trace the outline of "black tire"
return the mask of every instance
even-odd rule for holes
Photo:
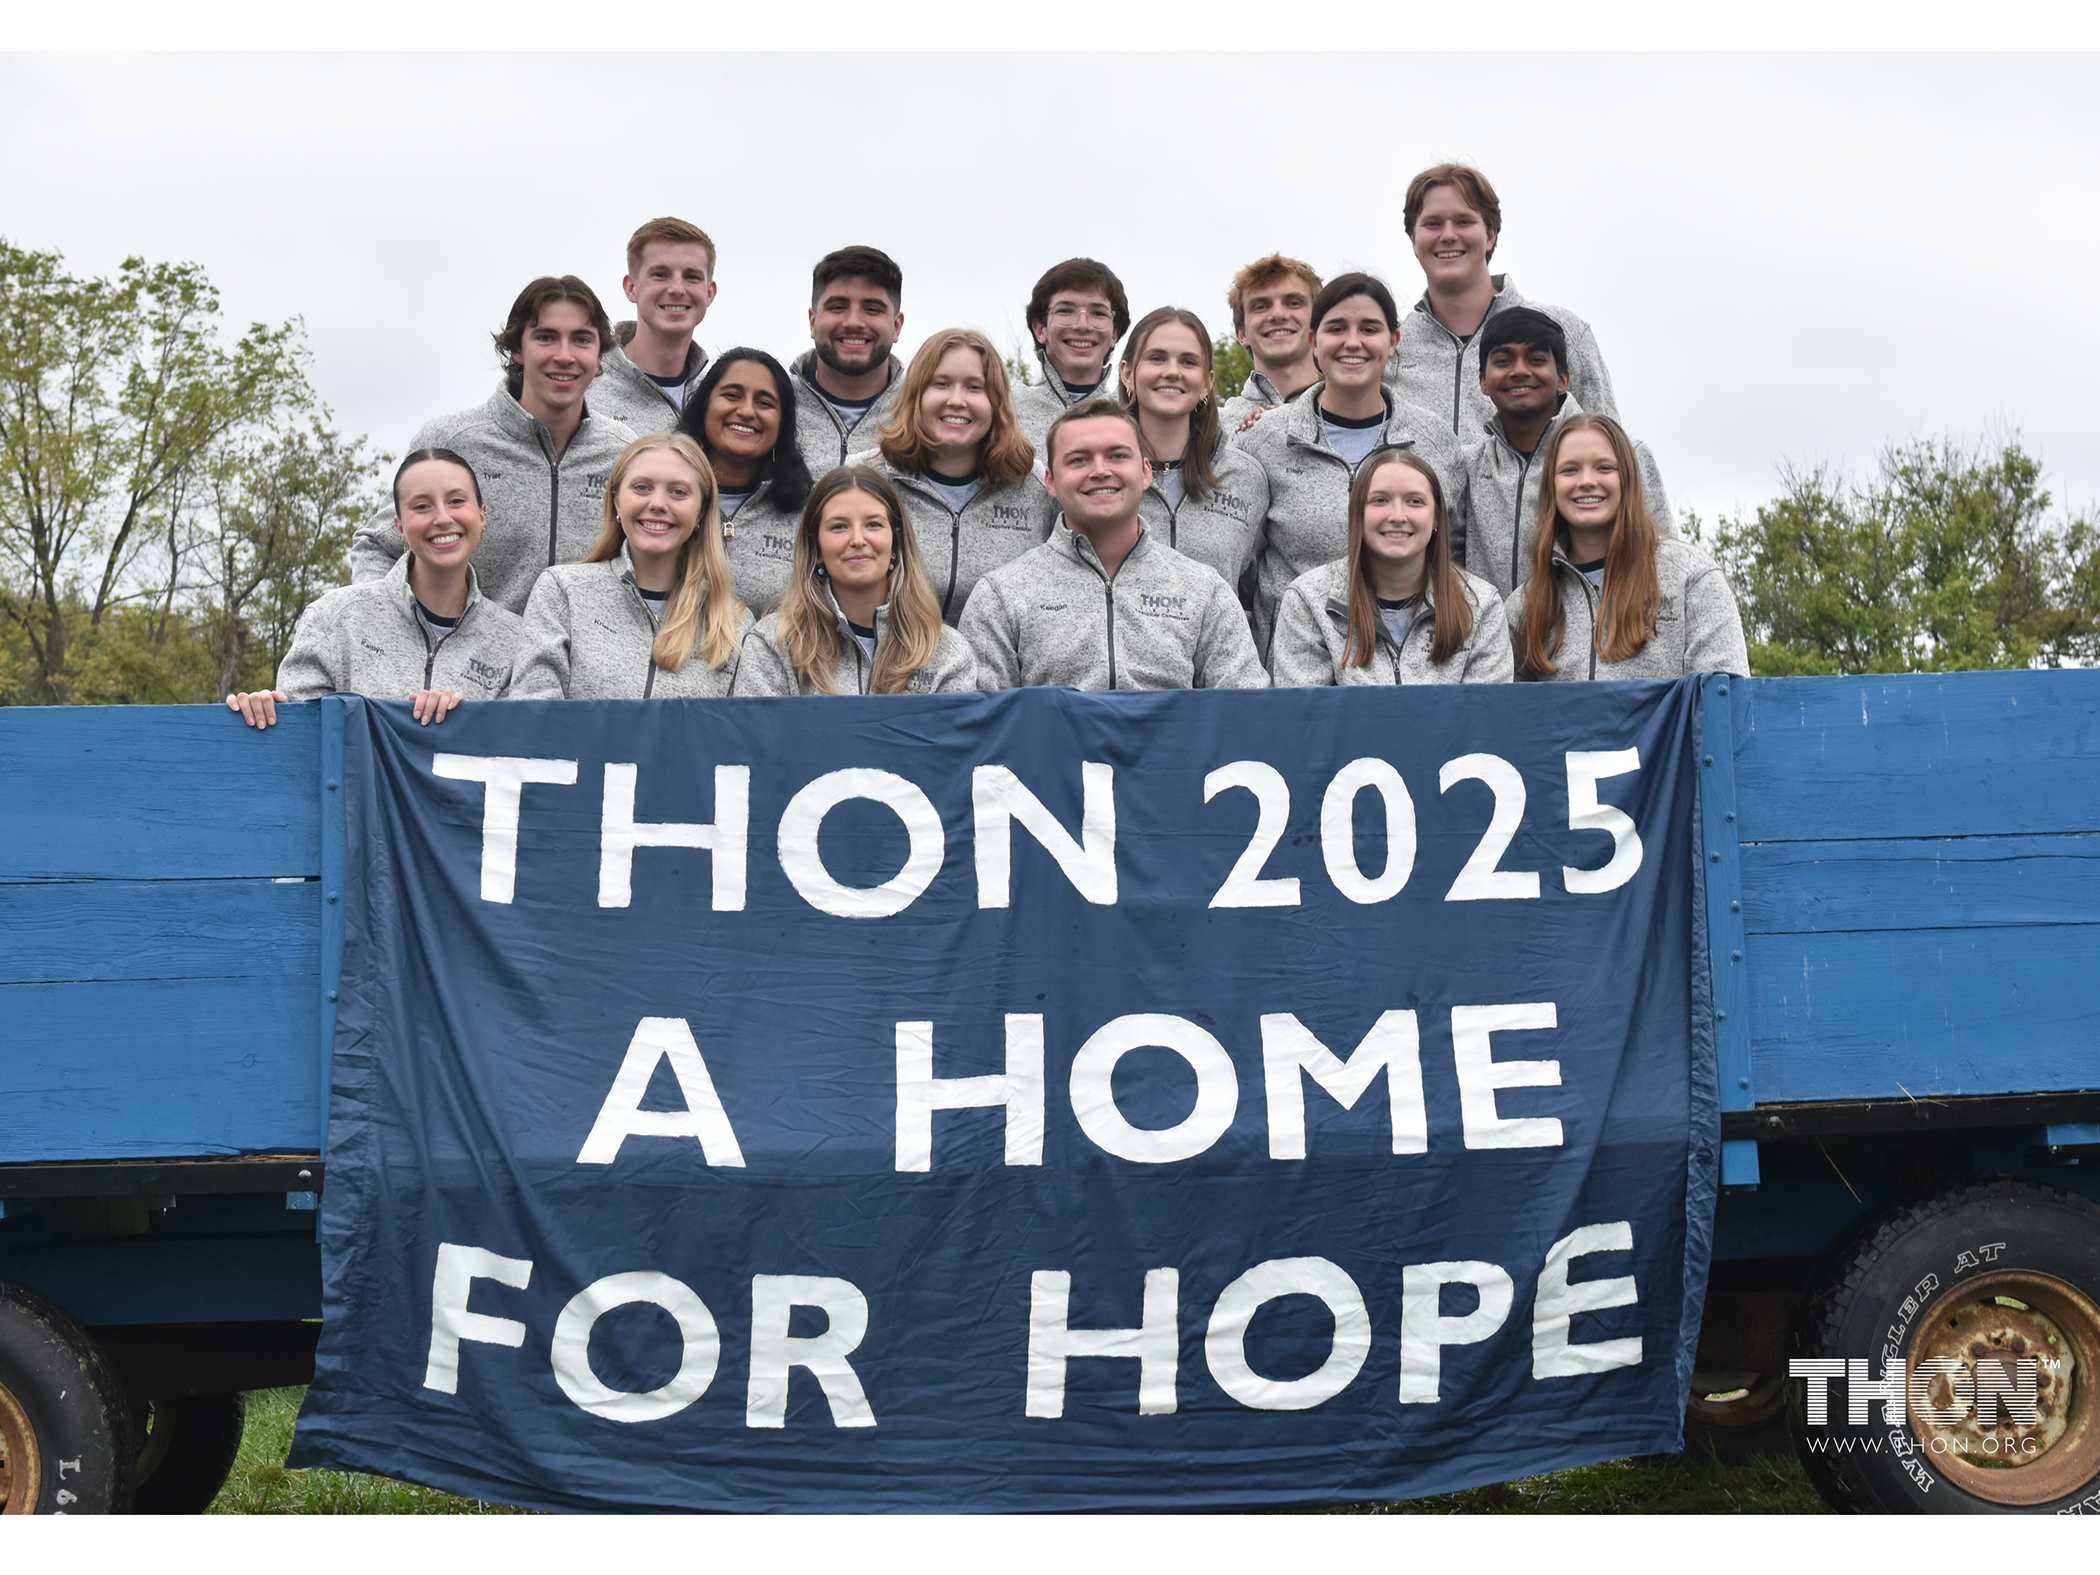
[[[134,1413],[140,1444],[132,1513],[171,1515],[202,1514],[216,1498],[233,1469],[244,1436],[246,1396],[238,1392],[154,1401]]]
[[[120,1382],[92,1337],[54,1303],[24,1288],[0,1280],[0,1434],[7,1446],[9,1489],[4,1511],[73,1514],[122,1512],[130,1506],[135,1450],[131,1423]]]
[[[1946,1349],[1965,1359],[2028,1351],[2025,1339],[1966,1343],[1998,1322],[2037,1321],[2067,1343],[2076,1362],[2067,1405],[2044,1414],[2060,1431],[2000,1427],[2007,1454],[1997,1457],[1998,1437],[1961,1426],[1945,1432],[1922,1421],[1913,1402],[1899,1427],[1884,1420],[1881,1400],[1872,1401],[1865,1426],[1851,1424],[1844,1379],[1829,1381],[1827,1424],[1808,1426],[1805,1380],[1789,1381],[1787,1407],[1797,1454],[1812,1483],[1832,1506],[1844,1512],[1988,1514],[2100,1510],[2100,1204],[2058,1189],[2008,1179],[1962,1186],[1891,1211],[1860,1233],[1834,1258],[1827,1281],[1810,1296],[1794,1344],[1798,1357],[1863,1359],[1878,1379],[1890,1354],[1912,1363]],[[2021,1464],[2012,1446],[2024,1439],[2041,1447]],[[2042,1401],[2066,1393],[2044,1374]],[[1962,1446],[1962,1437],[1991,1446],[1991,1456]]]

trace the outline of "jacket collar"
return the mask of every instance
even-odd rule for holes
[[[1049,540],[1061,556],[1082,564],[1097,573],[1103,572],[1101,562],[1089,538],[1069,526],[1061,513]],[[1138,523],[1138,539],[1119,567],[1118,574],[1150,552],[1154,533],[1141,519]]]
[[[615,372],[660,395],[662,390],[625,352],[624,346],[631,341],[634,324],[624,321],[615,329],[620,342],[606,352],[601,376]],[[710,358],[697,342],[689,343],[682,380],[689,386],[700,377]]]
[[[1561,403],[1542,436],[1536,454],[1542,454],[1553,435],[1570,417],[1582,413],[1581,407],[1570,392],[1561,396]],[[1499,411],[1485,422],[1485,428],[1503,448],[1514,454],[1518,453],[1505,437]]]
[[[789,365],[789,374],[809,386],[813,397],[823,398],[821,391],[816,389],[813,370],[817,364],[814,349],[803,351]],[[888,380],[870,408],[869,416],[900,390],[905,367],[893,352],[887,362]]]
[[[541,435],[548,431],[509,391],[505,383],[500,383],[484,406],[484,410],[504,433],[520,443],[540,447]],[[584,413],[564,455],[572,452],[593,432],[593,418],[586,395]],[[607,369],[601,368],[600,376],[607,375]]]
[[[400,611],[412,621],[419,621],[418,605],[409,576],[414,557],[404,550],[382,581],[388,588],[388,594]],[[475,571],[470,563],[467,569],[467,597],[461,615],[462,619],[483,599]]]
[[[851,631],[850,621],[840,608],[827,577],[818,581],[824,602],[835,619],[842,650],[854,637]],[[886,641],[891,609],[890,603],[886,602],[876,608],[874,624],[878,652]]]
[[[1068,406],[1074,403],[1069,387],[1055,370],[1045,347],[1039,346],[1037,350],[1037,361],[1046,385]],[[1111,397],[1100,394],[1103,387],[1114,388],[1112,379],[1116,376],[1115,361],[1115,346],[1111,345],[1102,369],[1101,377],[1090,397]]]
[[[1318,395],[1324,387],[1324,378],[1304,391],[1285,408],[1289,412],[1286,438],[1333,454],[1332,446],[1325,440],[1318,402]],[[1401,446],[1411,444],[1416,436],[1403,422],[1398,401],[1394,398],[1391,388],[1382,384],[1381,388],[1386,407],[1386,421],[1381,433],[1381,443],[1386,446]]]

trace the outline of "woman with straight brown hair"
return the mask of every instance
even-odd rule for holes
[[[1509,614],[1519,678],[1530,680],[1670,679],[1708,670],[1748,676],[1748,654],[1738,605],[1721,569],[1705,551],[1688,541],[1661,533],[1648,507],[1634,445],[1616,419],[1582,412],[1554,432],[1546,451],[1531,576],[1509,599]]]
[[[760,620],[745,639],[743,660],[732,692],[739,696],[930,693],[976,689],[976,661],[966,640],[942,621],[907,512],[897,490],[875,469],[848,466],[832,470],[812,491],[801,514],[789,583],[779,609]]]
[[[1271,650],[1272,680],[1277,687],[1510,682],[1514,672],[1502,602],[1490,583],[1459,568],[1451,551],[1448,509],[1440,480],[1430,460],[1409,450],[1387,449],[1370,454],[1358,471],[1348,501],[1348,556],[1309,571],[1291,584],[1280,602]]]
[[[1047,539],[1058,510],[1033,470],[1035,448],[1018,425],[1005,364],[989,340],[972,330],[950,329],[935,334],[918,350],[906,372],[893,415],[881,431],[877,448],[852,454],[847,464],[877,469],[896,488],[923,546],[927,575],[944,621],[956,623],[976,583],[986,574]]]
[[[582,563],[548,568],[535,586],[525,612],[524,646],[509,698],[714,698],[728,693],[751,615],[733,593],[723,540],[718,488],[709,463],[692,438],[675,430],[643,436],[622,453],[608,478],[601,535]]]
[[[1140,504],[1140,517],[1178,551],[1215,569],[1229,585],[1237,587],[1260,546],[1260,528],[1270,505],[1267,475],[1257,460],[1228,444],[1220,429],[1211,340],[1199,316],[1185,309],[1163,306],[1138,321],[1127,340],[1120,365],[1121,401],[1137,418],[1142,450],[1152,466],[1153,479]]]

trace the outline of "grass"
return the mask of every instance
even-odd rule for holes
[[[1432,1514],[1586,1513],[1591,1514],[1790,1514],[1826,1512],[1794,1459],[1765,1457],[1741,1466],[1686,1460],[1654,1465],[1620,1461],[1408,1502],[1359,1506],[1353,1513]],[[260,1391],[249,1396],[248,1421],[239,1460],[211,1512],[226,1514],[504,1514],[518,1511],[377,1476],[285,1468],[302,1389]]]

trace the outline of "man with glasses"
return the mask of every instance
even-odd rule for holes
[[[1090,397],[1117,398],[1112,357],[1131,320],[1122,282],[1106,266],[1090,258],[1072,258],[1051,268],[1036,283],[1025,313],[1037,347],[1041,381],[1014,389],[1017,420],[1041,457],[1051,424],[1067,409]]]

